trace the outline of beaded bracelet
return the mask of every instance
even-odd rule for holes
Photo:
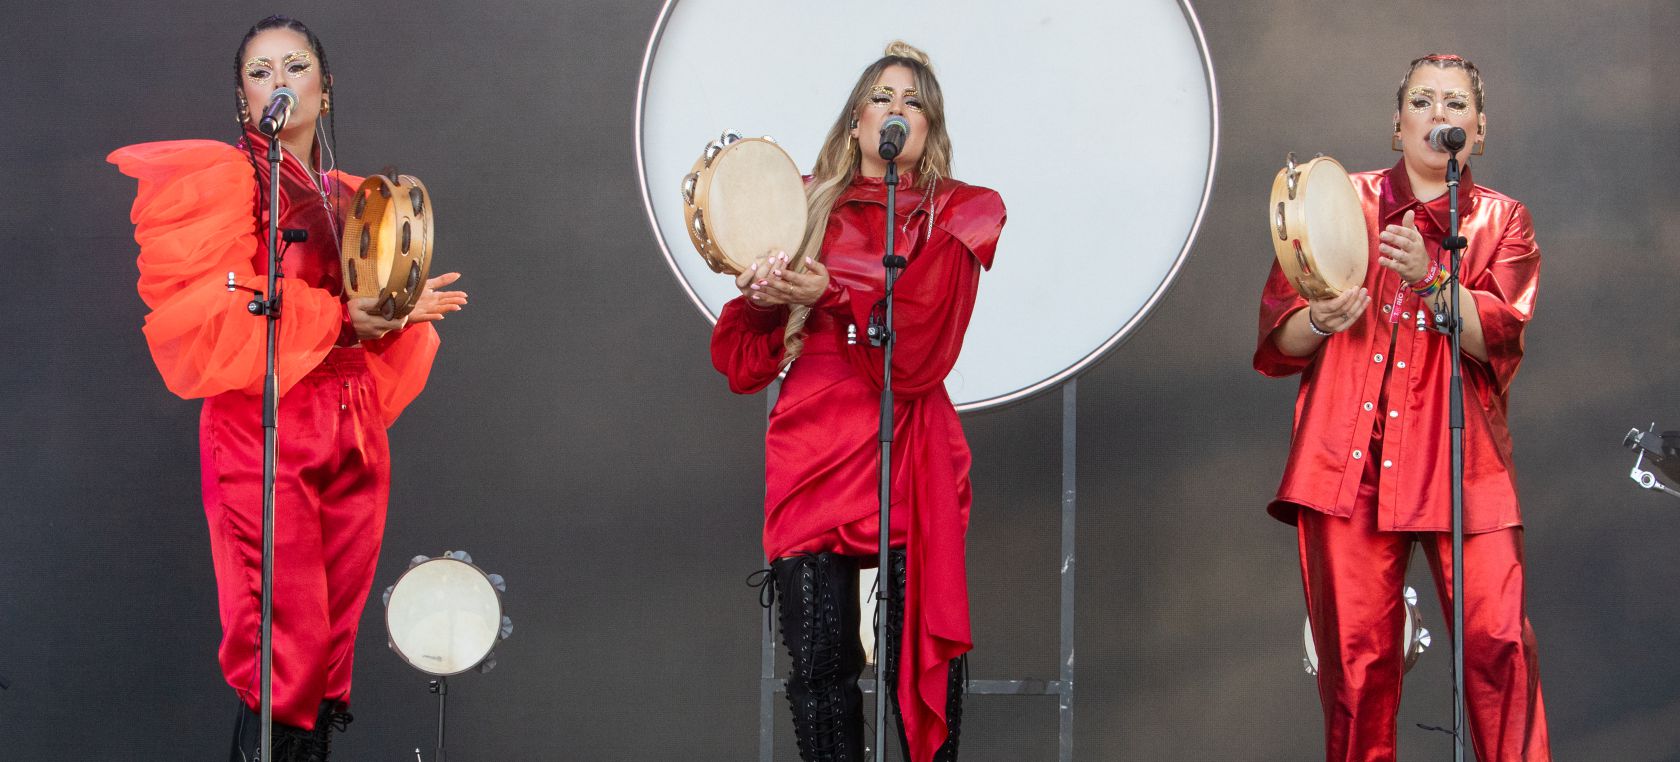
[[[1315,334],[1321,337],[1329,337],[1334,335],[1334,332],[1324,330],[1315,323],[1309,310],[1308,315],[1308,322],[1310,330]]]

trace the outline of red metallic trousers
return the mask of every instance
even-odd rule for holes
[[[1432,571],[1450,637],[1452,568],[1451,533],[1382,532],[1377,530],[1375,476],[1368,472],[1352,517],[1342,519],[1303,508],[1298,511],[1298,539],[1307,606],[1319,659],[1318,685],[1325,718],[1326,759],[1332,762],[1391,762],[1396,759],[1396,729],[1404,664],[1401,641],[1405,615],[1401,594],[1413,543],[1420,543]],[[1531,762],[1551,760],[1543,706],[1534,633],[1525,614],[1522,529],[1516,527],[1464,537],[1465,617],[1464,653],[1467,718],[1476,758],[1485,762]]]
[[[356,630],[380,551],[389,491],[389,456],[386,434],[373,381],[359,348],[337,348],[279,401],[273,605],[273,718],[279,723],[312,730],[321,700],[349,700]],[[218,657],[226,681],[254,711],[261,708],[259,637],[261,606],[263,439],[261,398],[231,391],[205,400],[200,432],[204,506],[209,526],[223,634]]]

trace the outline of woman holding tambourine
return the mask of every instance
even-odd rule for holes
[[[971,647],[964,566],[964,540],[970,503],[970,452],[943,381],[957,359],[975,300],[981,270],[990,266],[1006,214],[997,193],[951,179],[951,146],[945,125],[942,95],[925,53],[897,41],[863,72],[840,109],[806,185],[807,226],[798,252],[774,252],[743,271],[735,281],[742,295],[725,305],[712,337],[713,362],[737,393],[757,392],[787,370],[767,432],[764,547],[777,597],[782,635],[792,658],[787,691],[804,760],[863,759],[861,695],[856,683],[865,661],[858,639],[857,569],[875,564],[878,546],[880,350],[860,339],[884,288],[885,162],[878,153],[882,122],[895,115],[910,122],[909,137],[896,161],[900,174],[894,246],[910,263],[895,287],[894,421],[891,564],[881,581],[901,589],[888,616],[899,648],[881,647],[885,683],[892,686],[907,758],[919,762],[955,759],[963,682],[962,657]]]
[[[1467,162],[1483,152],[1488,133],[1482,78],[1473,63],[1454,55],[1433,55],[1413,60],[1396,93],[1392,147],[1403,155],[1395,167],[1351,176],[1369,235],[1365,275],[1338,295],[1301,296],[1276,262],[1262,297],[1254,368],[1268,376],[1302,375],[1291,448],[1279,490],[1268,508],[1275,517],[1296,525],[1307,606],[1319,663],[1318,683],[1325,717],[1327,760],[1393,760],[1404,654],[1400,641],[1405,613],[1400,594],[1414,542],[1422,545],[1449,621],[1451,608],[1451,432],[1448,421],[1450,337],[1433,329],[1452,290],[1458,289],[1463,311],[1465,648],[1467,719],[1478,760],[1545,760],[1550,758],[1534,635],[1525,613],[1522,531],[1507,422],[1508,391],[1523,355],[1523,335],[1534,308],[1540,260],[1530,213],[1520,202],[1474,182]],[[1464,167],[1457,196],[1461,235],[1468,238],[1457,283],[1450,280],[1451,258],[1441,245],[1450,228],[1446,153],[1429,141],[1437,127],[1461,127],[1471,142],[1457,154]]]
[[[282,253],[283,306],[277,345],[279,394],[273,637],[273,708],[276,759],[325,758],[329,729],[346,723],[356,631],[380,548],[389,491],[390,464],[385,430],[424,386],[439,340],[431,323],[466,305],[465,293],[438,290],[460,277],[454,272],[428,280],[406,316],[393,316],[370,298],[345,300],[338,243],[359,179],[335,170],[329,139],[333,81],[320,40],[299,21],[275,15],[253,25],[237,48],[234,71],[240,135],[236,145],[200,140],[138,144],[115,151],[109,159],[140,184],[132,215],[139,244],[139,294],[150,309],[143,332],[168,389],[184,398],[204,398],[200,430],[203,500],[209,526],[223,632],[218,660],[244,707],[235,730],[233,759],[249,758],[258,742],[263,455],[262,399],[266,321],[246,311],[253,292],[266,289],[269,167],[268,138],[254,127],[277,88],[290,87],[297,101],[278,139],[282,144],[280,226],[308,233]]]

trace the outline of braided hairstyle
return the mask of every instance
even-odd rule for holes
[[[1485,112],[1484,88],[1482,78],[1475,64],[1467,59],[1454,54],[1431,54],[1412,60],[1396,91],[1396,111],[1404,108],[1407,86],[1413,73],[1422,66],[1431,65],[1444,69],[1449,68],[1457,68],[1465,71],[1471,83],[1471,88],[1477,112]]]
[[[329,105],[324,114],[327,120],[327,131],[331,138],[326,148],[330,156],[336,143],[336,110],[330,108],[332,97],[331,70],[323,45],[315,33],[299,20],[283,15],[277,14],[261,19],[246,32],[236,50],[234,71],[235,79],[236,115],[241,126],[240,144],[245,147],[258,187],[256,199],[256,219],[260,220],[266,208],[266,189],[262,181],[259,160],[250,141],[244,139],[244,132],[248,123],[249,106],[242,93],[245,57],[249,43],[258,34],[273,29],[287,29],[298,33],[305,37],[321,67],[323,102]],[[311,159],[319,169],[319,157],[323,148],[321,141],[317,141]],[[337,194],[329,194],[335,201]]]

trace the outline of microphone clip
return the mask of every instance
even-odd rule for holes
[[[866,336],[869,343],[872,347],[882,347],[890,340],[890,333],[886,327],[885,312],[885,303],[883,299],[872,306],[866,328]]]
[[[236,272],[231,271],[227,273],[226,287],[228,292],[247,291],[255,296],[246,306],[248,313],[254,316],[270,316],[278,318],[280,314],[280,296],[278,292],[273,299],[266,299],[264,293],[260,290],[248,287],[238,283]]]

